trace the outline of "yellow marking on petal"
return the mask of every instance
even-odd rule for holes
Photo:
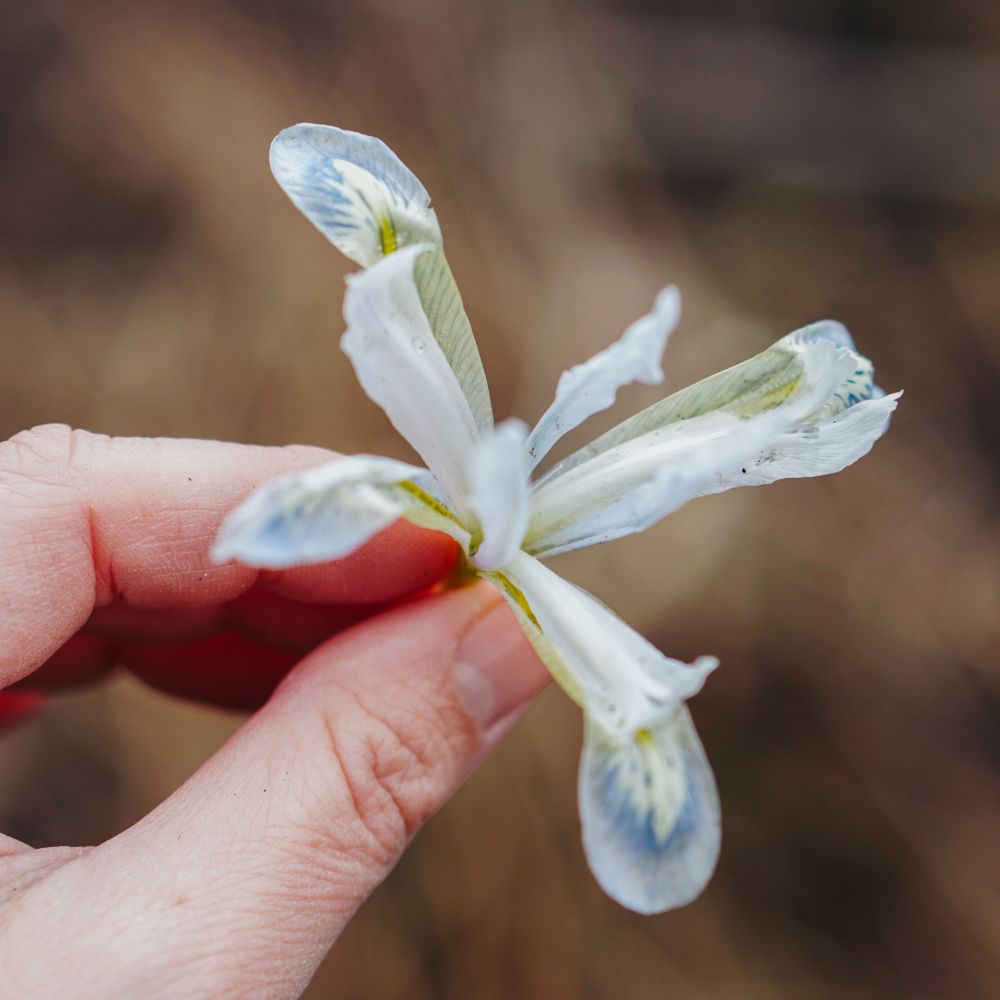
[[[643,727],[637,730],[634,736],[634,740],[637,745],[641,747],[652,747],[655,741],[653,732],[648,728]]]
[[[586,703],[585,691],[577,679],[569,669],[557,647],[548,639],[541,627],[524,593],[502,571],[480,572],[479,576],[493,583],[504,595],[518,619],[523,631],[552,677],[569,697],[583,709]]]
[[[510,599],[520,608],[531,623],[542,633],[541,626],[534,614],[528,601],[523,592],[502,572],[495,572],[489,575]]]
[[[387,255],[395,251],[399,246],[395,226],[392,219],[388,214],[379,218],[379,236],[381,248],[383,256]]]
[[[451,511],[443,504],[428,493],[414,482],[407,480],[399,482],[399,487],[414,496],[423,504],[429,507],[442,516],[450,520],[460,527],[464,527]]]
[[[736,412],[743,417],[747,417],[764,412],[777,406],[789,398],[800,385],[802,378],[801,373],[787,383],[780,385],[769,391],[761,397],[753,400],[743,406],[738,408]]]

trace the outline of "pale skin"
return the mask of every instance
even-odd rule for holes
[[[255,485],[283,472],[329,461],[330,453],[313,447],[261,448],[204,441],[108,438],[55,426],[28,431],[0,445],[0,690],[0,722],[33,706],[33,692],[94,680],[122,665],[162,690],[257,711],[191,779],[140,822],[101,845],[37,849],[0,834],[0,997],[298,997],[353,913],[395,864],[410,838],[511,726],[548,677],[497,592],[483,584],[427,594],[454,567],[455,545],[443,536],[398,523],[340,562],[279,572],[210,563],[207,550],[221,520]]]

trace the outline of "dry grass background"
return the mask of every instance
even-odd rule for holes
[[[848,322],[886,387],[908,391],[888,438],[861,464],[836,477],[739,492],[694,503],[646,535],[563,559],[566,573],[599,593],[671,655],[720,654],[723,665],[693,709],[719,780],[726,824],[722,864],[706,895],[687,909],[650,920],[627,914],[601,895],[585,870],[574,814],[578,715],[556,691],[544,696],[506,745],[431,823],[336,948],[307,995],[312,998],[835,998],[997,996],[1000,946],[997,450],[1000,439],[1000,11],[988,0],[925,7],[899,2],[593,2],[151,0],[139,3],[6,3],[1,36],[0,437],[39,422],[62,421],[108,433],[213,437],[270,443],[293,441],[405,456],[405,447],[358,387],[337,345],[345,263],[293,209],[267,173],[266,146],[277,129],[299,120],[330,122],[384,136],[432,191],[489,374],[498,415],[538,416],[560,371],[614,339],[669,279],[685,291],[685,316],[668,354],[670,389],[748,356],[791,328],[828,314]],[[182,781],[240,720],[173,702],[126,680],[68,697],[0,743],[0,828],[37,844],[92,841],[122,829]],[[633,390],[603,426],[657,394]]]

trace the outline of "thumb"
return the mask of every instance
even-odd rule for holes
[[[72,968],[78,995],[166,995],[177,996],[297,997],[349,917],[389,871],[416,830],[448,797],[470,769],[502,736],[548,677],[509,611],[490,586],[480,584],[413,603],[343,632],[299,664],[268,703],[179,791],[133,828],[49,875],[22,896],[10,956],[15,960],[58,933],[62,968]]]

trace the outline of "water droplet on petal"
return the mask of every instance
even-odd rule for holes
[[[412,345],[418,354],[421,354],[425,351],[426,345],[423,339],[416,337],[412,339]]]

